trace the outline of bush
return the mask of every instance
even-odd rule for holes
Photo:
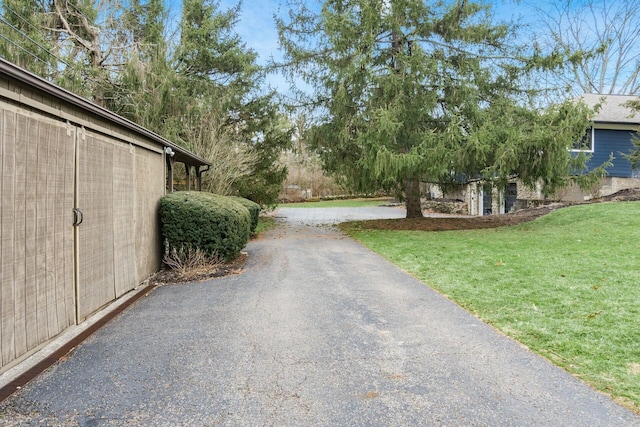
[[[197,250],[203,251],[207,256],[219,257],[227,261],[235,258],[246,245],[249,239],[251,221],[249,211],[241,204],[227,197],[204,192],[186,192],[182,191],[165,195],[160,202],[160,215],[162,234],[165,241],[165,248],[166,252]]]
[[[238,202],[248,209],[250,214],[251,220],[250,228],[251,234],[255,232],[259,221],[260,205],[248,199],[242,197],[234,196],[227,196],[231,199]]]
[[[222,265],[217,256],[209,256],[199,249],[183,249],[179,251],[174,248],[170,251],[167,250],[163,258],[163,263],[176,272],[183,278],[188,281],[197,277],[204,272],[210,271],[212,267],[218,266]]]

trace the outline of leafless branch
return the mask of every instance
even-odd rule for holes
[[[538,1],[533,4],[543,24],[543,29],[538,29],[549,50],[558,47],[567,52],[578,52],[582,54],[579,60],[575,60],[569,67],[570,73],[558,77],[575,88],[576,92],[592,92],[606,94],[616,93],[631,94],[638,90],[638,66],[640,62],[640,34],[637,30],[637,23],[640,19],[640,0],[565,0],[560,3],[553,0],[543,2]]]

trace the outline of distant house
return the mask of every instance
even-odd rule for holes
[[[634,149],[632,138],[637,136],[640,129],[640,114],[633,111],[626,106],[627,102],[639,99],[634,96],[609,95],[605,97],[591,94],[584,96],[584,100],[591,108],[600,102],[601,107],[594,119],[594,124],[589,135],[590,147],[589,152],[593,153],[589,165],[593,169],[608,159],[611,154],[614,158],[613,166],[608,169],[609,177],[626,178],[640,178],[640,170],[632,168],[630,162],[623,156],[628,154]]]
[[[640,112],[636,112],[627,106],[628,101],[637,100],[636,96],[587,94],[581,98],[587,105],[593,108],[600,105],[593,120],[593,124],[586,137],[586,143],[580,147],[576,146],[575,151],[585,151],[591,155],[586,168],[591,171],[613,157],[612,165],[607,168],[607,176],[601,179],[597,185],[587,190],[581,190],[576,186],[572,186],[558,192],[553,198],[564,201],[582,201],[609,195],[625,189],[640,188],[640,169],[633,169],[631,163],[625,156],[631,153],[635,148],[633,144],[633,138],[640,136]]]
[[[640,114],[629,108],[626,103],[639,98],[634,96],[586,94],[581,99],[591,108],[599,107],[594,117],[592,126],[589,130],[584,140],[577,143],[573,151],[585,151],[591,156],[587,164],[587,170],[591,171],[601,165],[612,157],[612,165],[607,168],[607,176],[602,178],[593,188],[582,190],[576,184],[560,190],[554,195],[545,199],[540,191],[527,189],[518,182],[510,184],[509,195],[498,198],[498,208],[501,213],[549,200],[575,202],[583,201],[610,195],[622,190],[640,187],[640,170],[632,168],[630,161],[625,156],[634,151],[633,138],[639,136],[640,126]]]
[[[612,166],[607,169],[608,175],[600,180],[592,189],[582,190],[575,184],[559,191],[553,196],[545,198],[540,190],[527,188],[517,180],[510,183],[504,193],[481,181],[472,181],[460,186],[457,192],[442,194],[437,185],[431,185],[426,190],[434,201],[426,203],[428,208],[442,198],[457,199],[469,215],[486,215],[503,213],[542,203],[549,200],[578,202],[609,195],[625,189],[640,188],[640,169],[633,169],[630,162],[625,156],[634,151],[633,138],[640,135],[640,112],[636,112],[625,105],[628,101],[637,100],[636,96],[586,94],[582,99],[590,108],[600,106],[593,120],[593,125],[583,141],[573,151],[587,151],[591,156],[587,164],[588,171],[594,169],[613,157]]]

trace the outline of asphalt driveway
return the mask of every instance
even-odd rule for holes
[[[206,282],[164,286],[138,301],[77,348],[66,358],[0,405],[0,425],[161,426],[416,426],[640,426],[640,418],[491,328],[428,287],[330,227],[316,225],[326,222],[326,212],[290,214],[288,209],[277,212],[281,226],[248,246],[249,260],[242,274]]]

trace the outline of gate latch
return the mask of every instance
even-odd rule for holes
[[[73,226],[79,226],[83,221],[83,215],[82,211],[78,208],[73,208],[74,219]]]

